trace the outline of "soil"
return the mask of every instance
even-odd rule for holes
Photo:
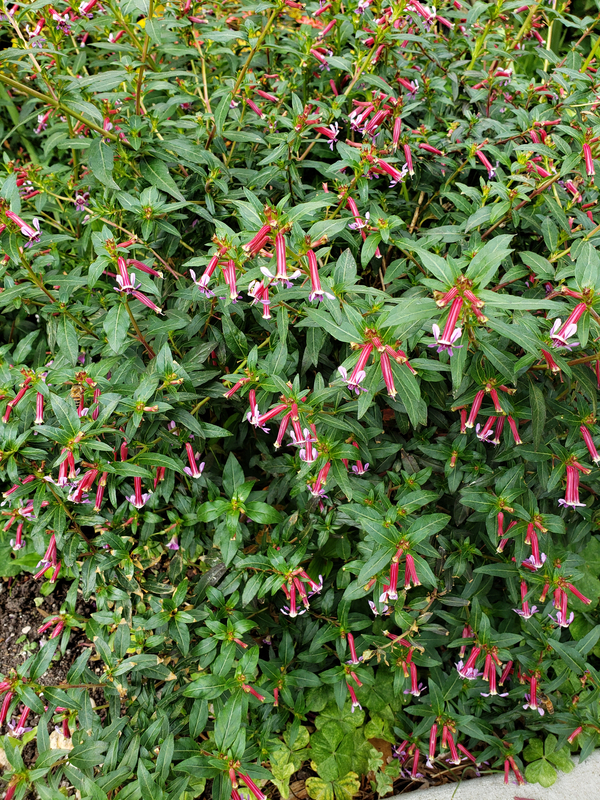
[[[0,579],[0,675],[6,675],[24,663],[39,647],[39,643],[47,638],[47,634],[39,634],[38,629],[48,617],[58,613],[70,586],[66,581],[59,581],[51,594],[42,598],[39,593],[39,583],[30,576],[23,576],[18,579]],[[402,794],[476,777],[474,765],[465,764],[444,769],[436,764],[430,770],[421,759],[420,776],[416,781],[401,777],[394,782],[393,795]],[[72,633],[65,653],[54,662],[40,681],[45,685],[56,685],[64,682],[72,664],[88,642],[83,632],[76,628]],[[306,779],[316,773],[304,766],[290,781],[290,800],[309,800],[305,786]],[[376,796],[366,775],[361,782],[361,787],[356,796],[360,800],[375,800]],[[26,766],[32,767],[38,755],[35,740],[25,745],[23,756]],[[87,619],[96,609],[94,601],[86,603],[80,600],[75,611]],[[386,761],[392,756],[389,743],[373,739],[371,743],[381,751]],[[281,800],[275,787],[265,787],[270,800]],[[209,780],[203,800],[210,800],[211,794]],[[36,725],[39,718],[31,714],[28,725]],[[37,800],[37,795],[29,794],[23,800]]]
[[[16,579],[0,579],[0,675],[5,676],[20,666],[39,649],[40,644],[47,640],[49,631],[40,635],[37,630],[51,616],[59,613],[61,606],[65,599],[69,586],[66,581],[58,581],[54,589],[49,595],[42,597],[39,592],[40,584],[28,575]],[[68,672],[87,640],[82,630],[74,628],[65,652],[53,661],[49,669],[39,681],[45,685],[49,686],[64,683]],[[32,767],[38,755],[35,739],[28,743],[22,751],[22,756],[27,767]],[[86,603],[81,600],[77,603],[76,612],[87,619],[96,608],[95,603]],[[31,726],[35,726],[40,718],[32,713],[26,723]],[[36,795],[28,794],[23,800],[36,800]]]

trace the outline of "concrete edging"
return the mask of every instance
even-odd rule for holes
[[[516,785],[511,782],[505,786],[503,773],[482,778],[470,779],[460,783],[453,783],[421,790],[425,800],[513,800],[517,798],[525,800],[600,800],[600,751],[596,751],[580,765],[576,764],[575,769],[569,774],[560,772],[556,782],[551,788],[544,788],[537,784]],[[407,800],[413,793],[404,793],[385,800]]]

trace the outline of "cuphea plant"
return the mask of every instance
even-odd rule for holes
[[[552,782],[558,768],[570,770],[570,748],[585,758],[599,742],[600,535],[595,499],[600,491],[597,408],[600,379],[600,230],[595,169],[598,141],[595,17],[569,14],[568,3],[448,2],[436,9],[416,1],[157,3],[152,0],[90,0],[77,7],[39,0],[2,7],[0,246],[2,250],[0,381],[1,574],[36,581],[41,595],[63,591],[61,609],[41,621],[41,647],[1,681],[7,798],[79,796],[85,800],[189,799],[209,792],[213,800],[288,796],[296,774],[313,800],[348,800],[361,789],[382,795],[435,774],[504,770],[505,780]],[[56,686],[44,676],[62,658],[69,672]]]

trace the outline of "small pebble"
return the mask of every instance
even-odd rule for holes
[[[31,630],[31,626],[26,626],[22,629],[21,633],[24,634],[28,634]]]

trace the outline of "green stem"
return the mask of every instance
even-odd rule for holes
[[[136,332],[139,341],[143,345],[147,352],[150,358],[155,358],[155,353],[152,348],[147,342],[140,329],[130,308],[127,297],[125,299],[125,306],[133,326]]]
[[[99,133],[105,137],[115,142],[121,141],[118,136],[110,131],[105,131],[104,129],[77,112],[74,111],[59,101],[11,78],[0,72],[0,82],[9,86],[30,96],[34,97],[51,106],[62,111],[67,115],[72,117],[83,123],[86,127]]]
[[[148,34],[146,31],[141,56],[141,64],[139,68],[136,92],[136,97],[135,112],[139,117],[141,113],[141,96],[143,80],[146,64],[150,39]],[[146,18],[146,23],[152,19],[154,8],[154,0],[149,0],[149,6],[148,15]]]
[[[591,50],[588,56],[582,66],[579,72],[585,73],[588,67],[595,55],[597,50],[600,45],[600,35],[596,41]]]

